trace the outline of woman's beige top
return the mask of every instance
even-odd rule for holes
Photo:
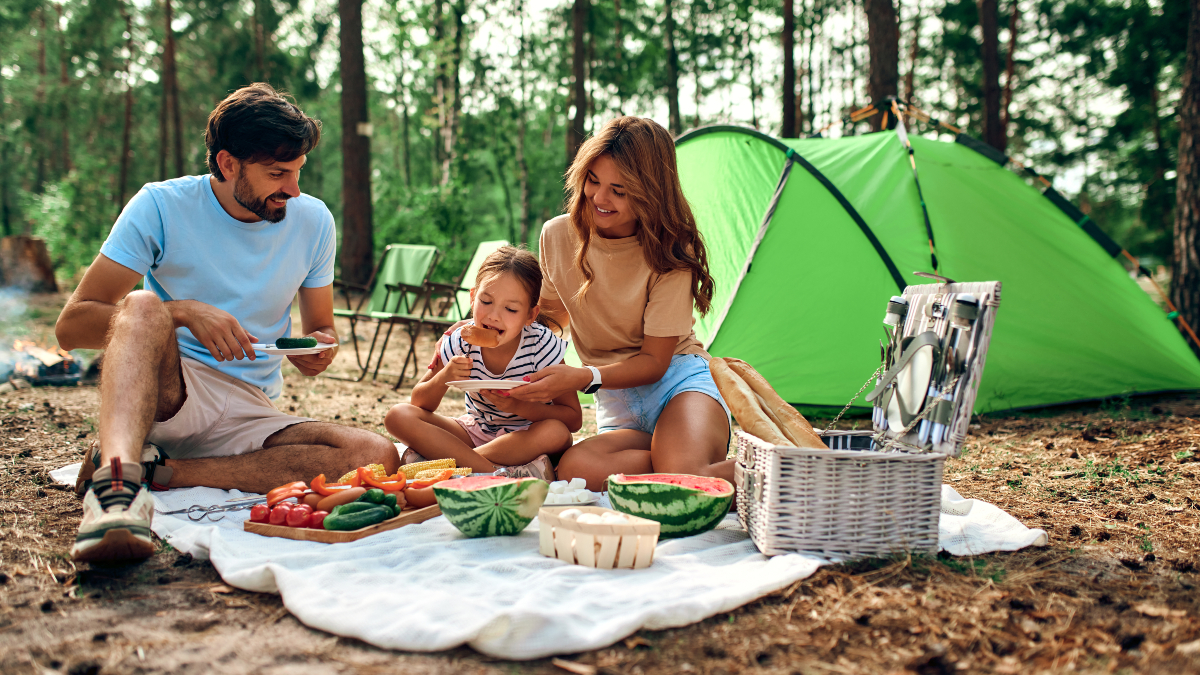
[[[582,362],[587,365],[601,366],[622,362],[640,351],[644,336],[679,338],[674,353],[707,355],[693,333],[692,276],[684,269],[657,275],[647,264],[636,236],[616,239],[591,236],[587,260],[594,274],[593,281],[584,300],[576,296],[584,280],[582,273],[575,267],[575,253],[578,240],[567,214],[546,222],[540,237],[540,260],[543,274],[542,297],[561,300],[569,311],[572,342]]]

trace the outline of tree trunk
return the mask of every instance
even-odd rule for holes
[[[255,80],[264,82],[269,80],[269,76],[266,72],[265,61],[266,38],[262,22],[263,10],[263,0],[255,0],[254,5],[254,13],[252,19],[252,27],[256,59]]]
[[[527,133],[527,103],[526,56],[527,45],[524,21],[525,17],[523,1],[518,0],[517,7],[520,23],[520,39],[518,59],[520,98],[517,108],[518,117],[517,124],[518,134],[516,152],[519,186],[519,238],[514,244],[528,244],[530,225],[530,194],[528,180],[528,169],[525,153],[525,148]]]
[[[370,138],[371,128],[368,115],[367,92],[362,34],[362,0],[339,0],[340,32],[340,59],[342,90],[341,95],[343,172],[343,199],[342,240],[340,261],[342,279],[354,283],[365,284],[371,274],[373,259],[373,241],[370,160]]]
[[[700,112],[702,91],[700,77],[698,34],[696,22],[696,8],[698,3],[692,2],[689,6],[689,22],[690,43],[692,55],[691,62],[694,81],[694,100],[695,114],[693,119],[692,128],[697,128],[701,125]]]
[[[54,293],[58,291],[51,262],[45,240],[41,238],[24,235],[17,235],[0,238],[0,286],[14,286],[30,292]]]
[[[623,45],[621,15],[621,0],[613,0],[614,4],[614,83],[616,91],[617,107],[618,112],[623,113],[623,92],[622,88],[623,80]]]
[[[434,0],[433,9],[434,42],[435,58],[435,85],[434,100],[438,118],[438,138],[433,141],[434,151],[435,171],[442,170],[442,175],[436,180],[440,184],[445,184],[450,179],[443,170],[444,162],[445,137],[448,132],[449,110],[447,106],[446,52],[444,18],[444,0]]]
[[[1010,121],[1010,111],[1013,89],[1013,83],[1015,72],[1015,55],[1019,14],[1019,4],[1017,0],[1013,0],[1013,6],[1010,20],[1008,50],[1006,56],[1006,64],[1005,83],[1003,96],[1002,125],[1003,136],[1007,139],[1008,129]]]
[[[449,103],[444,137],[442,183],[448,186],[453,179],[457,156],[456,149],[461,111],[461,86],[460,75],[462,56],[462,41],[464,9],[460,0],[451,4],[451,11],[453,22],[452,48],[447,73]]]
[[[126,43],[128,54],[126,69],[127,84],[124,99],[125,104],[121,151],[120,156],[120,169],[116,195],[116,204],[118,217],[124,206],[130,158],[130,142],[132,122],[133,88],[132,68],[135,57],[133,49],[133,30],[132,17],[127,8],[122,4],[121,11],[126,24],[126,31],[129,36]]]
[[[809,42],[805,62],[805,71],[804,76],[807,83],[807,115],[801,114],[802,118],[806,118],[809,130],[814,131],[815,115],[815,97],[813,55],[815,47],[817,28],[820,24],[819,19],[809,20]],[[796,128],[798,136],[804,136],[804,119],[797,122]]]
[[[678,55],[675,43],[675,25],[673,13],[672,0],[664,0],[664,11],[665,15],[664,28],[665,46],[667,53],[667,89],[670,133],[677,136],[682,133],[682,123],[679,105],[678,78]]]
[[[569,124],[566,135],[566,144],[567,164],[570,165],[574,160],[579,148],[586,136],[586,116],[588,110],[585,67],[586,63],[586,52],[585,35],[589,10],[589,0],[574,0],[572,12],[573,44],[573,60],[572,65],[574,118]]]
[[[7,125],[2,125],[0,129],[0,232],[4,237],[12,234],[14,215],[10,198],[10,169],[8,156],[9,136]],[[0,119],[7,119],[4,86],[5,78],[0,77]]]
[[[176,177],[184,175],[184,169],[182,143],[181,115],[179,107],[177,79],[176,56],[176,50],[174,32],[172,27],[173,17],[171,0],[164,0],[165,16],[165,34],[163,71],[166,109],[169,115],[169,120],[174,128],[173,144],[175,173]],[[164,146],[164,156],[166,151]]]
[[[798,134],[796,127],[796,77],[794,57],[794,42],[795,24],[794,5],[793,0],[783,0],[782,6],[783,18],[782,45],[783,54],[782,97],[782,114],[781,137],[786,138],[795,138]]]
[[[60,88],[59,94],[60,102],[61,142],[61,156],[63,171],[68,174],[73,168],[71,159],[69,129],[70,125],[69,104],[69,80],[68,67],[69,59],[65,38],[66,32],[62,27],[62,5],[55,4],[58,20],[56,24],[59,34]]]
[[[980,24],[982,31],[982,48],[983,134],[983,141],[1004,153],[1006,147],[1006,138],[1000,123],[1001,91],[999,85],[998,20],[998,0],[977,0]]]
[[[1179,106],[1179,139],[1176,187],[1176,208],[1174,228],[1174,254],[1171,290],[1174,302],[1183,319],[1194,329],[1200,327],[1200,0],[1190,0],[1190,19],[1188,29],[1187,54]],[[1192,343],[1193,350],[1200,354],[1200,345]]]
[[[167,162],[169,153],[168,146],[169,142],[168,121],[169,96],[164,65],[164,75],[160,78],[161,92],[159,127],[159,149],[158,176],[160,181],[167,179]],[[165,45],[163,59],[165,63]]]
[[[40,23],[37,46],[37,84],[35,90],[35,109],[36,113],[31,131],[35,138],[42,139],[45,133],[42,128],[44,120],[48,117],[46,113],[46,85],[47,73],[45,43],[45,37],[47,29],[46,14],[46,9],[43,5],[38,11]],[[41,193],[47,177],[48,162],[47,151],[47,144],[43,142],[33,143],[37,157],[34,192]],[[30,227],[26,222],[26,234]]]
[[[752,128],[759,129],[760,126],[757,111],[757,105],[759,94],[759,86],[756,71],[756,61],[753,49],[755,41],[752,30],[751,24],[748,20],[746,30],[746,61],[748,66]]]
[[[872,103],[878,106],[885,105],[885,99],[896,96],[898,89],[898,18],[892,0],[863,0],[868,26],[869,68],[868,95]],[[871,117],[871,123],[874,130],[881,129],[885,117],[890,116],[890,109],[885,107],[886,112]]]
[[[402,99],[402,139],[404,158],[403,166],[406,187],[411,188],[412,184],[411,149],[410,122],[410,115],[408,105],[406,99]]]
[[[906,103],[913,103],[914,91],[914,76],[918,54],[918,43],[920,28],[920,13],[913,17],[913,30],[910,51],[910,61],[909,68],[905,77],[905,91],[904,98]]]

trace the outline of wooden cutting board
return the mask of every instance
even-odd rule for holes
[[[354,541],[375,534],[428,520],[441,514],[440,507],[435,504],[427,507],[402,511],[400,515],[380,523],[356,530],[346,531],[321,530],[308,528],[299,528],[244,521],[244,530],[265,536],[288,538],[288,539],[326,543],[340,543]]]

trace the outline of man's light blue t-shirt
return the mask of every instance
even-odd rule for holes
[[[222,207],[212,189],[208,175],[184,177],[145,185],[125,207],[100,251],[107,258],[145,276],[145,287],[164,301],[193,299],[231,313],[248,333],[268,344],[291,333],[290,307],[299,287],[318,288],[332,284],[336,243],[333,217],[322,201],[306,195],[288,199],[286,217],[280,222],[243,223],[230,216]],[[282,392],[281,357],[260,355],[256,358],[218,362],[187,328],[175,330],[181,354],[262,389],[273,400]]]

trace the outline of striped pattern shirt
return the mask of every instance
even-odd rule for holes
[[[461,336],[462,327],[458,328],[446,339],[442,341],[439,352],[443,364],[448,363],[453,356],[466,355],[472,360],[471,380],[519,380],[552,365],[562,362],[567,343],[542,324],[536,322],[523,328],[518,348],[503,373],[493,373],[485,366],[480,347],[467,343]],[[466,408],[485,433],[493,434],[503,431],[515,431],[530,425],[530,420],[496,409],[479,393],[466,393]]]

